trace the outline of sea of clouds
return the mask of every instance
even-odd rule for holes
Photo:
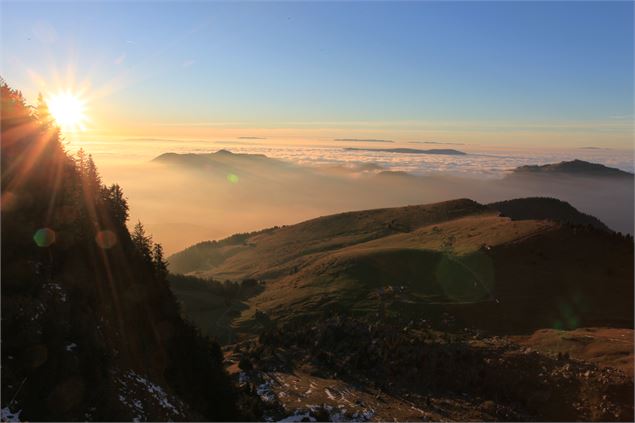
[[[601,149],[543,150],[536,149],[528,150],[463,150],[467,155],[451,155],[400,153],[362,150],[347,150],[341,147],[288,147],[234,146],[228,148],[231,152],[264,154],[270,157],[282,159],[305,165],[316,166],[329,166],[336,165],[349,166],[353,164],[374,164],[391,171],[401,171],[417,175],[444,173],[473,177],[499,178],[519,166],[531,164],[545,164],[578,159],[598,163],[632,172],[634,167],[632,151]]]
[[[148,161],[165,152],[186,153],[208,153],[224,149],[236,153],[263,154],[269,157],[290,161],[304,166],[336,166],[353,167],[361,165],[376,165],[377,170],[401,171],[417,175],[447,173],[459,176],[489,178],[499,178],[519,166],[533,164],[545,164],[578,159],[601,164],[634,173],[634,161],[633,150],[626,150],[603,148],[575,148],[563,149],[543,148],[519,149],[455,145],[421,146],[406,145],[405,147],[426,149],[433,148],[452,148],[468,153],[464,155],[451,155],[396,153],[381,151],[369,151],[373,148],[397,147],[393,144],[368,146],[368,150],[347,150],[351,145],[324,146],[314,145],[272,145],[271,140],[260,140],[256,142],[236,141],[179,140],[157,139],[130,139],[128,140],[107,140],[84,142],[75,146],[82,146],[97,159],[102,158],[104,163],[114,159]]]
[[[632,184],[614,183],[567,182],[532,185],[505,180],[504,175],[520,165],[554,163],[566,160],[581,159],[633,172],[632,152],[606,149],[508,149],[457,145],[367,145],[340,143],[275,144],[270,140],[230,140],[104,139],[67,144],[67,149],[71,151],[83,148],[94,157],[105,183],[120,183],[130,204],[131,223],[141,220],[169,254],[198,242],[283,224],[292,224],[316,217],[345,211],[428,203],[466,197],[484,203],[528,196],[551,196],[567,201],[580,210],[598,217],[615,230],[632,233],[633,200]],[[191,162],[187,166],[152,162],[154,158],[164,153],[212,153],[222,149],[235,153],[258,154],[300,165],[292,167],[265,160],[242,160],[223,155],[227,161],[215,168],[201,169]],[[359,148],[453,148],[468,153],[464,155],[410,154],[362,150],[346,150],[352,146]],[[414,176],[403,174],[375,175],[383,171],[406,172]],[[237,175],[230,180],[223,172],[229,169]]]

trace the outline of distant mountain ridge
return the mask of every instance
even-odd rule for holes
[[[388,148],[384,149],[362,148],[348,147],[343,150],[352,151],[359,151],[382,152],[396,153],[407,154],[419,154],[442,155],[466,155],[467,153],[458,150],[452,149],[427,149],[401,148]]]
[[[562,174],[574,176],[603,177],[628,177],[632,178],[634,174],[619,169],[606,166],[601,164],[575,159],[571,161],[563,161],[555,164],[537,165],[526,165],[518,167],[513,170],[513,175],[524,175],[528,174],[535,175],[543,175]]]
[[[151,160],[154,162],[176,162],[189,161],[212,160],[216,158],[225,158],[229,157],[242,158],[269,158],[263,154],[249,153],[234,153],[225,149],[221,149],[211,153],[176,153],[170,152],[164,153]],[[269,160],[275,160],[274,158]]]

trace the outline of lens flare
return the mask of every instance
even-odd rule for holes
[[[102,230],[97,233],[95,240],[99,247],[103,249],[107,249],[111,248],[117,244],[117,238],[116,234],[109,230]]]
[[[436,279],[447,297],[457,301],[466,302],[480,301],[485,299],[496,300],[493,293],[495,285],[495,276],[494,267],[491,258],[482,252],[476,252],[467,255],[459,256],[448,254],[444,254],[437,265],[436,274]]]
[[[17,196],[12,192],[8,190],[1,194],[0,199],[0,208],[4,211],[9,211],[13,210],[17,208],[17,202],[18,204]]]
[[[48,247],[54,243],[56,239],[56,235],[54,231],[48,228],[41,228],[35,232],[33,237],[34,241],[38,246],[43,248]]]
[[[227,175],[227,180],[231,183],[235,184],[238,183],[239,179],[240,178],[236,175],[232,173],[231,173]]]

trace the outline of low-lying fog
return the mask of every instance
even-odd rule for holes
[[[582,178],[578,177],[520,178],[505,177],[510,169],[523,164],[544,164],[579,158],[631,170],[632,158],[599,149],[582,149],[565,153],[532,154],[528,152],[475,152],[461,146],[440,146],[468,152],[466,156],[435,156],[355,151],[346,151],[339,147],[313,147],[295,148],[250,146],[246,143],[223,144],[231,152],[267,152],[267,157],[219,153],[212,156],[164,156],[162,160],[150,160],[168,151],[204,153],[216,152],[221,147],[204,143],[181,146],[160,141],[134,141],[144,149],[129,149],[130,154],[108,153],[122,149],[87,143],[84,148],[93,155],[106,183],[116,182],[122,185],[129,201],[132,224],[140,219],[158,242],[163,244],[167,253],[171,254],[200,241],[222,238],[237,232],[247,232],[277,225],[291,224],[322,215],[353,210],[427,203],[465,197],[481,202],[490,202],[528,196],[550,196],[569,202],[581,211],[596,216],[614,230],[633,233],[633,178]],[[410,145],[409,148],[438,148],[433,145]]]

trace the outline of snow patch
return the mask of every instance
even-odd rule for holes
[[[147,421],[146,413],[143,402],[139,399],[135,398],[127,398],[134,392],[131,387],[136,385],[135,389],[146,390],[151,396],[163,409],[171,412],[179,416],[183,416],[183,412],[169,400],[168,394],[164,391],[162,387],[151,382],[132,370],[128,370],[118,379],[121,385],[119,399],[126,406],[135,413],[134,421]]]
[[[257,386],[256,391],[257,395],[265,402],[272,402],[276,400],[276,395],[272,389],[272,380],[268,380],[263,383]]]
[[[168,399],[168,395],[163,389],[163,388],[149,381],[131,370],[128,370],[128,377],[133,378],[138,382],[145,386],[149,393],[150,393],[157,399],[159,403],[164,409],[168,409],[173,412],[180,415],[181,413]]]
[[[0,410],[0,417],[1,421],[6,422],[20,422],[20,415],[22,411],[23,410],[18,410],[14,412],[11,411],[9,407],[5,407],[1,409]]]
[[[307,412],[301,413],[300,411],[296,410],[292,415],[278,421],[281,422],[300,422],[305,421],[307,420],[311,422],[315,422],[316,418],[312,417],[309,412]]]
[[[244,372],[240,372],[238,376],[239,382],[241,385],[249,382],[249,376]]]
[[[66,302],[67,300],[67,296],[64,290],[59,284],[51,282],[52,283],[48,283],[45,287],[52,293],[57,295],[61,302]]]

